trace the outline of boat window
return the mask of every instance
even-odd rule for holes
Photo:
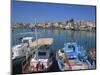
[[[75,47],[73,45],[69,45],[68,48],[73,49],[75,52]]]
[[[38,55],[41,56],[46,56],[46,52],[38,52]]]
[[[40,49],[49,49],[49,46],[48,45],[44,45],[39,48]]]
[[[23,40],[23,43],[29,43],[29,41],[27,40]]]
[[[70,58],[68,59],[73,60],[78,59],[76,58],[72,57],[74,58]]]

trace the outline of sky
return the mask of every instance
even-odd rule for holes
[[[80,5],[64,4],[51,3],[47,3],[31,2],[27,2],[13,1],[12,4],[11,11],[12,15],[11,13],[12,22],[21,22],[30,23],[34,22],[35,17],[38,23],[39,22],[51,22],[66,21],[71,18],[72,18],[76,21],[83,20],[87,21],[91,21],[95,22],[96,16],[95,17],[96,13],[96,7],[94,6],[84,5]]]

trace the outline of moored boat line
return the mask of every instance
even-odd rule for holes
[[[91,64],[89,60],[88,60],[83,48],[82,48],[75,43],[71,42],[64,44],[64,48],[63,48],[59,50],[55,53],[56,55],[57,56],[52,55],[55,54],[50,51],[53,51],[49,49],[50,45],[53,43],[52,40],[50,44],[50,40],[47,46],[47,43],[40,44],[37,48],[36,46],[37,49],[32,48],[35,50],[30,50],[30,55],[29,53],[26,57],[28,58],[24,59],[25,60],[21,62],[22,72],[24,74],[31,73],[35,73],[48,72],[50,71],[51,73],[50,68],[54,63],[55,60],[56,62],[57,62],[55,66],[55,67],[57,66],[59,67],[57,67],[59,71],[63,71],[74,70],[83,70],[90,69],[94,69],[94,64]],[[55,58],[56,58],[56,60],[52,59]],[[47,39],[44,41],[47,41],[48,37]],[[43,40],[45,39],[44,37]],[[39,42],[38,43],[39,45]],[[45,54],[46,53],[48,54]]]

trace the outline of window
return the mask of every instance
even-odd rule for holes
[[[41,56],[46,56],[46,52],[38,52],[38,55]]]
[[[23,40],[23,43],[29,43],[29,41],[27,40]]]

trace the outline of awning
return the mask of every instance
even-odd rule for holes
[[[28,46],[32,47],[30,48],[38,46],[39,44],[39,46],[46,45],[51,45],[53,42],[53,38],[41,38],[39,39],[34,41]]]

